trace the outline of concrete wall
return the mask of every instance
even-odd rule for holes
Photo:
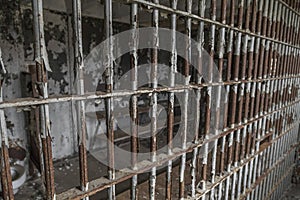
[[[30,1],[7,1],[1,0],[0,15],[0,46],[2,50],[2,55],[4,63],[8,71],[4,86],[4,100],[31,96],[30,76],[28,73],[28,65],[34,64],[33,33],[33,21]],[[49,95],[70,94],[74,92],[72,79],[73,75],[73,70],[72,33],[71,16],[66,13],[70,8],[71,4],[66,5],[65,1],[44,1],[44,20],[45,36],[49,60],[52,71],[48,74],[49,82]],[[53,143],[53,155],[54,159],[59,159],[73,154],[77,149],[76,127],[74,124],[74,117],[75,113],[72,114],[71,103],[63,103],[61,104],[50,104],[50,113]],[[20,146],[28,150],[28,144],[27,140],[30,127],[28,121],[28,108],[21,109],[11,108],[5,110],[10,146]],[[90,15],[83,17],[83,37],[84,53],[86,57],[90,50],[101,42],[103,38],[102,30],[103,20],[98,18],[92,17],[92,12]],[[95,119],[88,119],[88,133],[95,131]],[[127,25],[120,24],[120,29],[126,29]]]
[[[34,64],[33,33],[31,8],[16,1],[1,2],[0,15],[0,46],[2,50],[3,60],[8,72],[4,86],[4,100],[29,96],[31,88],[30,85],[30,76],[28,73],[28,65]],[[71,94],[70,77],[70,53],[68,49],[70,49],[69,42],[69,17],[65,14],[56,13],[45,9],[44,17],[45,19],[45,34],[46,42],[50,64],[53,72],[49,74],[49,94]],[[71,111],[70,104],[66,103],[64,104],[54,104],[50,106],[52,129],[53,145],[54,149],[53,154],[54,158],[60,158],[72,154],[74,151],[73,145],[74,141],[74,136],[71,124]],[[17,145],[27,148],[27,135],[30,128],[26,117],[28,114],[28,108],[23,110],[12,108],[5,111],[11,145]]]

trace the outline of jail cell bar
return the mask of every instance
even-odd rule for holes
[[[132,37],[131,68],[133,69],[131,91],[119,91],[113,93],[113,41],[109,39],[113,29],[113,0],[104,0],[105,35],[110,41],[106,47],[109,54],[107,64],[106,92],[92,93],[84,93],[82,39],[81,14],[81,0],[73,0],[74,53],[77,94],[68,96],[48,96],[47,87],[47,63],[44,39],[42,1],[33,0],[33,13],[35,28],[35,50],[39,59],[37,59],[38,82],[42,90],[41,98],[14,99],[0,102],[1,134],[1,176],[4,199],[13,199],[13,195],[9,168],[8,145],[3,108],[40,105],[39,117],[43,164],[43,177],[45,182],[47,199],[87,199],[98,192],[108,189],[108,199],[116,199],[115,185],[131,178],[131,199],[138,199],[138,174],[150,171],[149,199],[155,199],[157,172],[155,168],[167,163],[166,176],[166,199],[173,199],[172,188],[178,183],[178,199],[278,199],[290,184],[293,171],[295,150],[299,145],[299,100],[298,87],[300,83],[300,33],[300,1],[264,0],[221,0],[221,9],[217,10],[217,0],[198,0],[197,14],[192,13],[192,6],[195,0],[185,0],[186,10],[181,10],[177,8],[181,1],[171,0],[169,6],[162,4],[157,0],[119,0],[118,3],[130,4],[130,22],[132,30],[136,31],[139,27],[139,15],[140,7],[149,9],[152,13],[152,25],[156,30],[153,36],[157,42],[151,52],[151,76],[153,84],[151,88],[141,90],[137,88],[138,45],[134,31]],[[52,153],[48,104],[75,101],[77,106],[78,141],[80,161],[80,188],[72,188],[60,194],[55,194]],[[137,97],[142,94],[152,94],[151,143],[151,160],[139,161],[134,153],[131,159],[132,168],[125,171],[114,171],[114,130],[113,97],[132,96],[130,111],[133,118],[131,125],[131,151],[137,152],[138,118]],[[107,134],[109,141],[107,148],[109,161],[108,176],[93,180],[88,180],[87,152],[85,141],[85,114],[84,101],[98,99],[105,99]],[[211,77],[204,84],[198,74],[194,83],[189,78],[189,60],[185,60],[184,69],[185,84],[175,85],[175,73],[177,69],[176,38],[175,32],[178,26],[178,17],[183,17],[185,23],[184,29],[188,39],[186,46],[187,59],[192,54],[190,44],[193,30],[197,30],[197,41],[201,50],[208,42],[209,62],[209,75],[213,75],[213,63],[217,64],[220,74],[216,81]],[[159,13],[168,13],[171,32],[172,51],[170,61],[171,74],[170,87],[162,87],[157,85],[157,76],[159,40],[158,30],[160,26]],[[167,154],[156,154],[157,106],[157,95],[162,92],[168,92],[168,150]],[[182,92],[185,99],[182,112],[184,129],[181,148],[173,147],[172,142],[174,123],[174,92]],[[196,91],[195,137],[192,145],[186,146],[189,90]],[[215,121],[211,121],[211,97],[208,93],[213,87],[217,87],[217,99],[221,98],[220,86],[226,87],[223,119],[217,108]],[[209,139],[211,123],[217,123],[216,128],[221,121],[223,125],[221,132]],[[180,170],[178,182],[172,177],[176,158],[181,158],[179,165]],[[196,68],[201,74],[203,61],[200,49]],[[200,130],[201,124],[201,112],[205,113],[203,134]],[[188,173],[192,181],[190,187],[186,187],[185,180]],[[186,164],[189,160],[191,164],[191,171],[186,173]],[[199,158],[199,147],[204,147],[203,158]],[[211,142],[215,145],[209,153],[208,147]],[[206,102],[204,109],[200,108],[202,100]],[[209,41],[205,40],[205,33],[209,33]],[[210,9],[208,15],[205,14],[206,9]],[[191,152],[191,158],[186,157]]]

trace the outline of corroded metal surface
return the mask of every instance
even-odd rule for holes
[[[46,49],[44,31],[43,8],[43,2],[34,0],[32,1],[33,7],[34,24],[35,46],[35,57],[37,72],[37,79],[36,86],[38,89],[40,98],[47,99],[49,95],[48,92],[48,71],[52,71],[49,65],[48,55]],[[54,180],[54,174],[52,153],[51,130],[50,120],[49,105],[45,104],[40,106],[39,119],[40,127],[40,136],[42,145],[42,149],[43,161],[42,159],[43,167],[43,172],[46,189],[46,193],[47,199],[56,199]]]
[[[81,0],[77,1],[73,1],[73,20],[74,20],[73,24],[74,34],[74,53],[75,63],[74,70],[77,77],[75,77],[76,83],[76,90],[77,94],[84,94],[84,77],[83,72],[84,74],[83,56],[82,33],[82,27],[81,4]],[[80,186],[83,191],[88,191],[88,179],[87,158],[86,135],[86,128],[85,109],[85,105],[83,101],[78,101],[76,106],[77,116],[78,144],[79,150],[78,148],[80,160]]]

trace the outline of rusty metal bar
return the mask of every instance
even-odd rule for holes
[[[73,0],[73,18],[74,22],[73,26],[74,40],[74,60],[76,75],[75,79],[76,83],[76,92],[80,95],[84,94],[84,70],[83,57],[82,34],[81,11],[81,0]],[[80,181],[81,191],[88,191],[88,174],[87,158],[86,135],[86,130],[85,107],[85,101],[78,101],[76,106],[77,126],[77,131],[79,151]]]
[[[225,28],[220,28],[219,31],[219,35],[220,35],[218,43],[219,48],[218,53],[218,69],[220,74],[219,76],[219,80],[217,81],[222,81],[223,78],[222,77],[223,73],[222,73],[224,66],[225,43]],[[222,138],[221,145],[220,154],[221,152],[220,159],[219,176],[220,176],[224,175],[225,169],[225,152],[226,136],[223,136]],[[221,6],[221,19],[220,19],[223,24],[226,24],[226,18],[227,4],[227,0],[223,0]],[[222,197],[223,182],[221,182],[219,186],[218,195],[218,199],[221,199]],[[227,124],[224,123],[224,120],[223,122],[223,127],[219,127],[222,128],[222,129],[227,127]],[[225,109],[228,109],[227,105]],[[222,119],[217,118],[219,119],[217,120],[222,120]],[[225,95],[227,96],[228,94],[226,93]],[[220,113],[216,114],[219,115],[220,115]],[[220,89],[222,88],[217,88]],[[229,97],[224,97],[227,98]]]
[[[247,122],[248,110],[249,110],[248,105],[249,107],[249,96],[250,92],[251,84],[248,84],[245,92],[245,84],[242,83],[240,86],[239,108],[238,121],[238,123]],[[244,158],[245,160],[248,156],[248,153],[250,153],[246,151],[246,145],[250,146],[251,136],[251,135],[248,131],[248,126],[245,126],[242,133],[241,145],[240,162],[244,162]],[[246,80],[246,72],[248,51],[247,53],[249,39],[248,35],[245,35],[243,39],[243,45],[241,51],[242,56],[241,57],[242,66],[241,77],[242,80]],[[248,164],[246,164],[244,168],[241,168],[238,183],[237,198],[240,198],[240,194],[244,192],[246,188],[247,182],[248,168]],[[251,5],[251,1],[247,1],[246,4],[245,22],[244,26],[247,31],[249,29],[250,21]],[[245,103],[244,108],[244,114],[242,114],[242,108],[244,103]],[[248,73],[249,77],[252,75]]]
[[[238,84],[243,82],[246,83],[255,83],[262,82],[270,80],[281,80],[293,78],[297,78],[300,75],[292,76],[286,76],[282,75],[284,76],[279,76],[275,78],[263,79],[258,80],[232,81],[232,80],[221,83],[215,83],[217,82],[209,83],[204,83],[198,84],[192,83],[187,86],[178,84],[176,87],[166,87],[160,86],[155,89],[147,88],[142,88],[138,90],[134,91],[123,91],[121,92],[117,91],[113,93],[102,92],[98,92],[94,93],[87,92],[83,95],[58,95],[60,96],[53,95],[49,95],[47,99],[29,98],[18,98],[11,100],[3,101],[0,105],[0,109],[4,108],[17,107],[24,107],[40,105],[47,104],[65,102],[85,100],[92,100],[103,99],[113,97],[132,96],[130,95],[146,94],[156,92],[166,92],[171,91],[176,92],[180,92],[185,89],[194,90],[192,89],[205,88],[211,86],[223,85],[225,86]]]
[[[44,32],[43,9],[43,1],[33,0],[32,3],[33,7],[33,11],[35,43],[35,57],[37,72],[37,80],[36,85],[40,92],[40,96],[44,99],[48,99],[48,90],[47,75],[47,71],[51,71],[49,64],[46,48],[45,41]],[[50,123],[49,106],[48,104],[44,104],[40,106],[40,119],[39,121],[41,130],[40,131],[41,135],[44,167],[44,179],[46,187],[46,193],[47,199],[56,199],[54,180],[54,172],[52,155],[51,132]]]
[[[213,82],[213,68],[214,60],[213,62],[214,54],[214,49],[215,31],[215,27],[213,23],[210,27],[209,39],[208,54],[209,52],[208,71],[208,76],[206,82],[211,83]],[[206,93],[204,98],[206,103],[205,110],[204,134],[205,139],[208,139],[211,129],[210,130],[211,116],[211,104],[212,86],[208,86],[207,89]],[[202,174],[201,179],[202,177],[201,184],[201,190],[206,190],[209,179],[208,174],[208,160],[209,148],[209,144],[204,144],[203,156],[202,161]],[[216,19],[216,9],[215,4],[217,3],[213,0],[211,2],[210,12],[211,11],[210,15],[215,19]],[[206,194],[202,198],[203,200],[206,198]]]
[[[107,60],[104,61],[106,70],[106,92],[112,93],[114,88],[114,81],[113,76],[114,78],[113,50],[113,46],[114,46],[112,38],[113,33],[112,6],[112,0],[104,0],[104,21],[105,39],[108,40],[106,48],[107,55]],[[115,173],[114,138],[114,117],[113,113],[114,109],[114,102],[112,97],[110,97],[105,99],[106,122],[107,142],[107,149],[108,171],[108,176],[109,180],[114,180],[116,176],[115,177]],[[114,183],[108,190],[108,199],[112,200],[116,199],[115,188]]]
[[[133,50],[131,56],[131,69],[132,67],[131,80],[132,85],[131,87],[133,91],[137,90],[138,80],[138,63],[137,46],[138,46],[137,42],[138,34],[137,36],[138,20],[138,5],[134,3],[134,4],[131,5],[131,26],[133,30],[132,37],[132,48]],[[133,170],[137,169],[136,168],[137,161],[138,145],[138,119],[137,96],[133,94],[131,102],[131,123],[131,149],[132,155],[131,162]],[[138,195],[137,190],[138,178],[137,174],[132,177],[131,188],[131,199],[134,200],[138,198],[137,195]]]
[[[221,91],[221,87],[220,85],[215,89],[217,89],[216,100],[216,106],[215,111],[212,107],[210,111],[214,111],[216,112],[211,114],[215,116],[215,123],[214,121],[215,127],[211,131],[216,135],[219,133],[220,115]],[[214,184],[216,181],[216,173],[217,157],[218,143],[218,139],[216,139],[213,143],[211,163],[211,184]],[[215,51],[215,47],[214,47],[216,39],[216,29],[215,25],[211,25],[211,31],[210,29],[211,39],[211,43],[212,45],[210,49],[210,53],[211,59],[209,65],[209,69],[212,68],[212,70],[211,74],[213,74],[213,70]],[[217,1],[213,0],[211,2],[211,19],[215,21],[216,21],[217,9]],[[222,81],[222,74],[219,70],[219,74],[216,78],[217,83]],[[210,198],[214,198],[215,194],[214,187],[211,191]],[[212,98],[212,93],[213,88],[208,88],[211,97],[209,98]],[[213,78],[215,77],[211,77],[213,83]]]
[[[186,18],[185,21],[185,33],[187,36],[186,47],[186,58],[184,62],[184,67],[183,71],[184,79],[184,83],[186,86],[189,85],[190,79],[190,75],[189,77],[190,72],[191,52],[191,33],[192,29],[191,24],[191,18]],[[182,144],[182,149],[186,149],[187,142],[188,122],[188,110],[189,92],[188,90],[184,90],[184,95],[183,99],[184,103],[182,112],[183,114],[183,123],[182,121],[183,126],[182,127],[183,131],[181,140]],[[184,199],[185,193],[185,175],[186,157],[186,153],[184,153],[181,158],[180,170],[179,179],[179,199]],[[192,0],[186,0],[186,9],[188,13],[192,13]]]
[[[197,40],[198,44],[197,48],[198,62],[196,77],[196,82],[197,84],[201,84],[202,80],[202,75],[203,55],[204,33],[204,23],[199,21],[198,25]],[[192,160],[191,171],[191,176],[192,182],[191,187],[191,196],[194,198],[196,194],[197,174],[199,174],[198,170],[201,166],[197,165],[198,161],[198,154],[199,150],[198,147],[194,148]],[[196,108],[195,120],[195,124],[194,143],[197,144],[199,143],[200,125],[200,110],[201,92],[201,88],[200,88],[196,90],[196,106],[197,110]],[[199,3],[198,8],[198,12],[199,16],[203,17],[205,12],[205,0],[200,0]]]
[[[251,111],[255,117],[259,116],[259,103],[261,93],[260,92],[260,82],[256,83],[258,84],[254,83],[252,89],[252,100]],[[256,80],[260,78],[260,68],[262,68],[259,64],[259,51],[261,42],[261,38],[257,38],[255,45],[254,64],[253,79]],[[260,120],[254,124],[253,128],[254,134],[253,143],[253,147],[254,152],[259,150],[260,145],[259,141],[255,140],[260,138],[260,130],[259,128],[261,124],[261,120]],[[262,16],[264,1],[259,1],[259,3],[257,9],[257,22],[256,33],[260,35],[261,34],[262,22]],[[260,163],[259,155],[256,155],[254,162],[252,174],[252,184],[256,179],[259,172],[259,168],[258,166]],[[252,191],[251,195],[251,199],[255,198],[254,197],[254,193]]]
[[[265,54],[266,46],[266,42],[263,38],[260,42],[260,47],[259,51],[258,64],[259,69],[258,72],[258,79],[262,79],[263,78],[266,66],[264,61],[267,60]],[[263,114],[263,107],[264,109],[263,101],[265,93],[265,84],[259,83],[258,82],[257,89],[258,93],[256,94],[258,95],[256,101],[256,112],[259,116]],[[262,11],[262,15],[261,34],[265,36],[267,31],[267,21],[269,5],[269,1],[265,1],[263,7]],[[260,176],[263,171],[266,156],[264,151],[264,153],[259,154],[257,170],[257,176]],[[265,124],[265,120],[266,118],[259,120],[258,129],[258,139],[260,140],[261,137],[264,137],[265,133],[265,129],[264,128]],[[261,192],[263,183],[261,184],[260,184],[255,192],[255,198],[261,198]],[[260,141],[258,141],[257,144],[257,148],[260,148]]]
[[[159,27],[159,10],[157,9],[153,9],[152,18],[152,26],[154,27],[155,31],[153,36],[154,40],[153,39],[154,44],[153,45],[154,47],[151,52],[151,75],[152,89],[156,89],[158,85],[158,80],[157,76],[158,70],[158,60],[159,38],[158,31]],[[151,160],[152,162],[156,162],[157,158],[156,159],[157,141],[156,135],[157,131],[157,92],[153,92],[152,95],[151,104],[152,102],[151,121]],[[156,180],[156,167],[151,168],[150,183],[150,190],[149,194],[151,200],[155,200]],[[157,4],[159,3],[159,0],[153,0],[154,3]]]
[[[224,117],[225,121],[224,120],[225,127],[233,127],[234,125],[236,106],[234,102],[230,103],[230,99],[232,99],[232,95],[234,96],[231,91],[230,92],[231,87],[226,85],[227,97],[225,97],[225,113]],[[233,79],[232,76],[233,51],[234,34],[234,30],[229,30],[229,40],[227,44],[227,79],[225,80],[229,81]],[[228,139],[228,147],[227,164],[226,171],[229,172],[231,171],[232,162],[233,148],[233,144],[234,132],[232,131],[229,136]],[[235,0],[231,0],[230,5],[231,6],[230,11],[230,20],[229,22],[231,27],[235,26],[234,25],[235,13]],[[232,181],[230,176],[228,176],[227,180],[226,178],[225,195],[228,199],[230,195],[231,194],[229,194],[231,186],[231,181]],[[231,111],[230,110],[230,104],[232,104],[233,105]],[[229,113],[234,115],[233,116],[229,117]]]
[[[171,38],[172,50],[171,55],[171,59],[170,82],[169,80],[170,87],[174,87],[175,83],[175,73],[177,69],[177,61],[176,40],[176,14],[171,14],[170,28],[172,32]],[[173,141],[172,143],[173,138],[174,118],[174,98],[175,100],[174,92],[170,92],[168,96],[168,137],[167,141],[168,143],[168,155],[172,155]],[[167,178],[166,185],[166,199],[171,200],[172,198],[172,160],[168,161],[166,180]],[[171,2],[170,0],[171,6],[174,9],[178,8],[177,7],[177,0],[172,0]]]
[[[269,20],[268,35],[269,36],[273,38],[275,37],[275,31],[277,26],[276,22],[277,24],[278,3],[279,2],[275,1],[274,6],[274,10],[270,9],[271,11],[269,16]],[[268,75],[266,76],[270,77],[274,77],[276,74],[275,75],[276,69],[276,65],[273,59],[275,59],[276,45],[275,43],[269,43],[269,41],[267,41],[267,45],[270,45],[269,55],[269,62],[267,63],[269,68]],[[265,110],[265,112],[268,112],[272,110],[272,106],[271,104],[273,103],[272,99],[275,87],[274,86],[274,81],[268,81],[267,84],[267,96],[265,104],[266,105]],[[271,140],[275,139],[275,137],[274,130],[272,126],[274,121],[274,115],[271,115],[268,119],[266,127],[267,131],[272,134]],[[267,183],[265,184],[266,186],[265,193],[268,193],[270,190],[271,184],[273,180],[274,172],[270,174],[269,173]],[[271,148],[270,150],[269,161],[269,165],[267,166],[269,169],[274,161],[274,153],[276,153],[276,145],[275,148]]]
[[[236,112],[232,113],[232,123],[240,124],[242,123],[241,118],[242,120],[242,113],[244,90],[244,85],[243,82],[240,86],[239,93],[238,92],[238,85],[234,85],[233,88],[233,93],[232,100],[234,105],[233,106],[235,109],[237,106],[237,110],[238,112],[236,117]],[[234,55],[235,59],[234,60],[234,75],[233,79],[238,81],[239,77],[240,60],[241,46],[242,34],[238,33],[236,40]],[[232,199],[236,198],[236,187],[238,184],[237,190],[238,194],[237,198],[240,198],[239,197],[240,188],[239,187],[241,180],[243,168],[241,168],[240,173],[241,174],[234,173],[233,176],[231,199]],[[235,168],[238,164],[239,162],[240,150],[240,134],[241,130],[236,130],[235,143],[234,165]],[[243,0],[239,2],[238,15],[238,19],[237,26],[240,30],[241,29],[243,24],[244,6],[244,2]],[[241,79],[244,80],[245,78],[243,74],[243,71],[245,71],[245,66],[242,66],[241,72],[242,76]],[[235,182],[238,181],[238,183]]]
[[[12,181],[10,169],[9,157],[8,152],[8,142],[5,142],[6,139],[6,141],[8,140],[3,137],[6,135],[2,135],[1,140],[1,181],[2,192],[2,196],[4,200],[13,200],[14,198],[13,190]]]

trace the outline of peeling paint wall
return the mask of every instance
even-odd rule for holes
[[[4,65],[6,66],[8,73],[5,80],[4,85],[4,100],[22,97],[22,93],[21,72],[24,67],[24,60],[25,62],[23,44],[24,38],[22,34],[22,21],[20,13],[20,6],[19,1],[1,1],[0,14],[0,46],[2,49],[2,54]],[[26,131],[27,127],[25,125],[24,116],[22,112],[18,112],[14,107],[9,109],[5,109],[6,122],[7,122],[10,145],[18,145],[26,147],[27,142]]]
[[[3,60],[8,72],[4,87],[4,100],[31,96],[30,76],[28,72],[28,65],[34,64],[34,60],[32,16],[31,7],[27,5],[21,5],[19,1],[1,1],[0,16],[0,47],[2,48]],[[49,75],[49,95],[60,94],[71,94],[70,79],[70,60],[71,52],[68,51],[70,43],[69,30],[71,29],[69,21],[70,17],[66,14],[58,13],[47,10],[44,11],[45,26],[45,36],[49,60],[52,71]],[[63,104],[54,104],[50,105],[52,135],[53,141],[53,157],[57,159],[74,154],[74,131],[72,128],[72,116],[70,103]],[[29,133],[28,112],[20,109],[11,108],[5,110],[9,139],[11,145],[18,145],[28,149],[28,145],[27,138]]]
[[[4,100],[31,96],[31,89],[30,76],[28,66],[34,64],[34,48],[33,21],[30,1],[8,1],[0,0],[2,6],[0,8],[0,46],[2,49],[4,63],[8,71],[4,87]],[[44,8],[44,21],[45,37],[50,66],[53,71],[48,73],[49,91],[49,95],[57,95],[70,94],[74,93],[72,78],[74,76],[73,70],[72,33],[72,21],[71,16],[65,12],[51,11]],[[50,113],[53,147],[53,159],[59,159],[74,154],[77,150],[77,142],[75,121],[71,103],[70,102],[59,104],[50,104]],[[28,118],[29,114],[28,109],[19,109],[11,108],[5,110],[9,138],[11,145],[18,145],[28,149],[28,144],[27,140],[30,128]],[[88,17],[83,17],[83,48],[85,56],[96,46],[103,40],[103,19]],[[96,125],[97,125],[96,116],[87,119],[88,134],[87,139],[94,137]],[[129,25],[119,23],[114,26],[114,33],[120,32],[128,29]],[[95,113],[95,109],[100,110],[105,106],[100,104],[96,109],[93,103],[88,103],[87,112]],[[97,69],[88,69],[85,75],[93,77],[98,76]],[[87,83],[86,88],[91,88],[94,92],[100,83]],[[49,1],[45,1],[45,7],[48,8]],[[125,73],[120,70],[115,73]],[[63,9],[67,10],[65,3]]]

